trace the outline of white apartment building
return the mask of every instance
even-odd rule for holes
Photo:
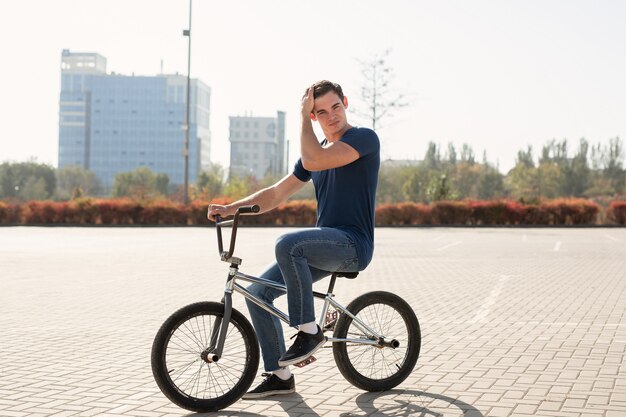
[[[281,176],[286,173],[286,161],[287,151],[285,137],[285,112],[278,111],[276,117],[229,116],[230,124],[229,140],[231,144],[230,161],[230,175],[239,176],[254,175],[258,180],[269,174]]]

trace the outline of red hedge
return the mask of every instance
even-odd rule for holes
[[[0,201],[0,224],[14,224],[19,223],[20,207],[16,205],[11,205]]]
[[[472,218],[472,211],[468,202],[454,201],[442,201],[433,204],[432,211],[433,224],[454,225],[462,225],[471,224]]]
[[[626,201],[613,201],[609,206],[607,213],[607,217],[612,221],[620,225],[626,225]]]
[[[600,208],[595,202],[581,199],[558,199],[543,204],[543,211],[547,212],[550,217],[550,224],[559,225],[586,224],[594,224]]]
[[[558,199],[535,205],[525,205],[510,201],[442,201],[427,205],[409,202],[382,205],[376,208],[376,225],[382,226],[427,225],[583,225],[596,224],[600,208],[595,202],[579,199]],[[0,224],[148,225],[208,225],[206,217],[208,202],[195,202],[188,206],[170,201],[140,202],[127,199],[80,199],[68,202],[32,201],[19,205],[0,202]],[[302,226],[315,224],[316,214],[316,205],[314,201],[290,201],[261,216],[246,216],[245,223],[249,225],[275,225]],[[626,201],[614,201],[606,211],[608,221],[622,225],[626,223]],[[210,203],[227,204],[228,200],[220,199]]]
[[[379,206],[376,210],[376,224],[380,226],[413,225],[424,224],[431,224],[431,208],[423,204],[418,204],[410,202],[404,202],[406,203],[392,204],[386,204]]]

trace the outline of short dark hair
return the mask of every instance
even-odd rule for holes
[[[337,94],[337,95],[343,103],[344,95],[342,89],[340,85],[327,80],[319,81],[312,85],[314,98],[315,99],[324,95],[331,91]]]

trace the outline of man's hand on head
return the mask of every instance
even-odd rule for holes
[[[310,118],[313,112],[314,106],[314,96],[313,87],[309,87],[306,91],[302,99],[302,114],[303,118],[308,119]]]

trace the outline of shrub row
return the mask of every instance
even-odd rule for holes
[[[607,217],[610,221],[620,225],[626,225],[626,201],[613,201],[609,206],[607,213]]]
[[[522,204],[510,201],[443,201],[428,205],[407,202],[398,204],[380,205],[376,210],[376,222],[378,226],[421,225],[584,225],[597,224],[601,207],[593,201],[577,199],[560,199],[537,204]],[[144,203],[126,199],[111,200],[81,199],[68,202],[32,201],[22,204],[8,204],[0,201],[0,224],[31,225],[36,224],[102,225],[207,225],[206,213],[209,202],[195,202],[189,206],[167,201]],[[314,225],[316,217],[316,206],[314,201],[291,201],[261,216],[247,216],[245,223],[251,225],[287,225],[291,226]],[[626,221],[626,201],[613,201],[603,217],[610,223],[624,225]],[[211,201],[222,205],[225,201]]]
[[[195,202],[188,206],[167,200],[150,202],[140,202],[128,199],[80,199],[68,202],[32,201],[22,204],[8,204],[0,201],[0,224],[37,225],[62,224],[71,225],[203,225],[209,223],[206,218],[207,208],[210,203],[223,204],[229,202],[224,200],[214,200],[210,202]],[[316,216],[316,204],[312,201],[291,201],[261,216],[247,216],[245,223],[257,225],[308,225],[315,224]]]
[[[427,205],[411,203],[405,203],[393,205],[383,205],[378,207],[376,213],[377,224],[382,226],[387,225],[585,225],[596,224],[600,207],[595,202],[579,199],[558,199],[539,204],[525,204],[509,201],[445,201]]]
[[[38,224],[109,225],[157,224],[186,224],[188,219],[192,214],[194,210],[185,210],[183,206],[168,202],[157,202],[149,204],[143,204],[130,200],[77,200],[69,202],[32,201],[19,205],[0,204],[0,224]]]

